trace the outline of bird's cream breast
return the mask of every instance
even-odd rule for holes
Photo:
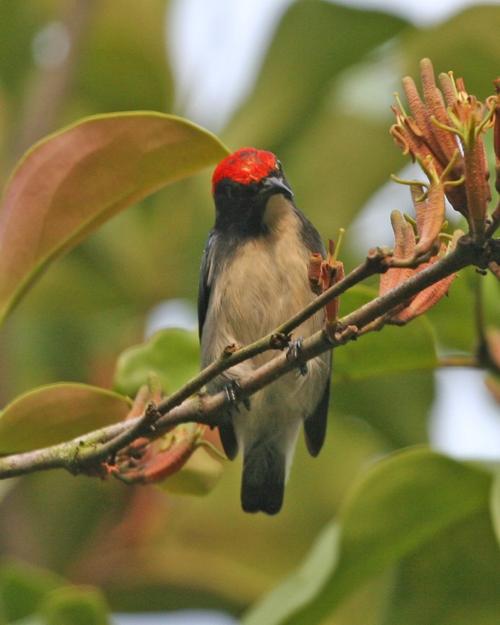
[[[309,252],[301,238],[299,219],[282,196],[274,196],[269,200],[264,219],[269,231],[260,237],[249,239],[238,248],[228,265],[222,267],[213,290],[211,308],[218,324],[218,342],[217,349],[221,351],[229,343],[248,344],[271,331],[310,302],[314,297],[309,285],[308,274]],[[296,332],[296,336],[308,336],[321,327],[323,317],[321,312],[304,323]]]

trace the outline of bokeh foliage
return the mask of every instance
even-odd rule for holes
[[[367,624],[367,613],[376,625],[426,623],[494,625],[499,612],[500,561],[491,519],[498,535],[500,516],[498,479],[492,488],[491,469],[455,462],[423,449],[405,449],[426,442],[428,418],[433,399],[436,350],[471,352],[475,347],[474,288],[479,277],[469,270],[454,282],[449,297],[426,317],[403,329],[389,328],[338,351],[335,360],[330,430],[322,455],[312,462],[300,445],[288,486],[285,510],[274,519],[243,515],[238,504],[240,461],[227,463],[219,484],[208,497],[195,498],[58,474],[37,475],[17,481],[4,492],[0,508],[0,554],[42,567],[35,570],[6,561],[0,568],[0,625],[38,614],[44,623],[61,623],[58,612],[96,624],[108,622],[101,591],[114,611],[161,610],[183,607],[219,607],[239,614],[296,568],[296,572],[244,618],[247,623]],[[326,238],[352,223],[372,194],[405,163],[387,132],[391,114],[386,103],[399,75],[414,71],[419,58],[430,55],[438,72],[452,68],[465,77],[471,92],[487,96],[500,58],[500,45],[493,23],[500,21],[500,7],[474,6],[438,25],[422,30],[383,12],[357,10],[317,0],[292,4],[278,26],[251,94],[219,135],[232,149],[249,143],[278,151],[299,203]],[[0,334],[0,394],[2,407],[32,388],[61,381],[82,383],[132,392],[138,381],[122,374],[161,367],[165,387],[176,388],[198,365],[193,337],[179,335],[170,347],[162,347],[160,336],[135,351],[123,351],[142,342],[147,314],[162,300],[180,297],[195,301],[199,258],[213,218],[207,171],[166,188],[115,217],[49,269],[5,323]],[[169,7],[161,0],[144,3],[104,1],[93,4],[70,86],[62,98],[52,131],[82,116],[134,109],[171,113],[176,92],[160,26]],[[30,51],[34,36],[51,21],[64,18],[63,4],[52,0],[30,3],[0,0],[0,162],[4,181],[17,157],[30,99],[50,72],[34,66]],[[485,285],[488,322],[498,321],[498,283],[489,278]],[[370,295],[362,289],[340,302],[344,313]],[[360,260],[358,247],[343,250],[348,265]],[[378,219],[388,221],[390,209],[406,207],[387,206]]]

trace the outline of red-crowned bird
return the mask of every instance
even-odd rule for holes
[[[248,344],[266,335],[315,298],[307,275],[311,253],[326,254],[317,230],[294,204],[292,191],[285,177],[281,163],[272,152],[250,148],[243,148],[221,160],[212,177],[216,216],[202,258],[198,305],[202,360],[203,368],[218,358],[227,346]],[[304,425],[306,445],[311,455],[316,456],[323,445],[326,429],[330,384],[331,355],[327,352],[311,360],[304,366],[285,375],[256,393],[247,401],[238,404],[238,379],[273,358],[275,353],[268,351],[231,368],[207,386],[210,393],[225,389],[233,404],[219,430],[226,455],[232,460],[241,447],[243,454],[243,470],[241,490],[242,508],[248,512],[278,513],[282,506],[285,482],[290,469],[300,425]],[[324,312],[320,311],[297,328],[295,337],[308,337],[324,326]],[[300,349],[300,341],[296,340],[290,349]]]

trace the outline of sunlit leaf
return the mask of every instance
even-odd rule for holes
[[[101,388],[75,383],[59,383],[34,389],[15,399],[0,414],[0,450],[2,454],[26,451],[58,443],[107,425],[124,419],[130,408],[130,401],[125,397]]]
[[[318,541],[329,535],[332,540],[322,558],[313,557],[319,548],[317,542],[305,566],[261,601],[249,612],[244,620],[245,625],[314,625],[321,622],[356,588],[373,576],[437,537],[439,533],[482,509],[486,509],[491,477],[478,468],[454,461],[424,448],[416,448],[393,454],[370,468],[350,492],[339,514],[339,538],[335,538],[334,530],[328,530]],[[313,591],[301,594],[298,589],[299,584],[307,584]],[[329,563],[329,571],[325,571],[325,562]]]
[[[171,328],[159,331],[143,344],[129,348],[121,354],[117,362],[114,384],[118,391],[133,396],[141,386],[147,382],[150,375],[155,374],[158,378],[164,391],[170,392],[178,388],[199,370],[199,342],[196,333],[176,328]]]
[[[185,120],[153,111],[111,114],[87,118],[39,142],[27,152],[14,171],[7,185],[0,210],[0,319],[4,318],[32,283],[52,260],[74,246],[105,221],[124,208],[166,185],[193,174],[223,157],[227,152],[215,136]]]

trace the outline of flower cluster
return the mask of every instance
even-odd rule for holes
[[[432,216],[432,225],[428,226],[427,236],[439,232],[437,224],[445,218],[442,204],[445,195],[454,209],[460,212],[467,219],[472,236],[479,243],[483,241],[488,220],[487,206],[492,198],[488,182],[489,176],[483,138],[485,131],[493,126],[496,110],[498,106],[498,94],[483,103],[467,92],[463,79],[455,79],[451,72],[438,75],[441,89],[437,88],[432,64],[429,59],[423,59],[420,63],[423,99],[420,95],[413,79],[409,77],[403,78],[403,85],[411,115],[407,113],[398,97],[393,109],[397,121],[391,128],[391,133],[398,145],[421,165],[429,180],[426,193],[429,205],[439,207]],[[497,158],[500,147],[498,115],[495,134],[498,145]]]

